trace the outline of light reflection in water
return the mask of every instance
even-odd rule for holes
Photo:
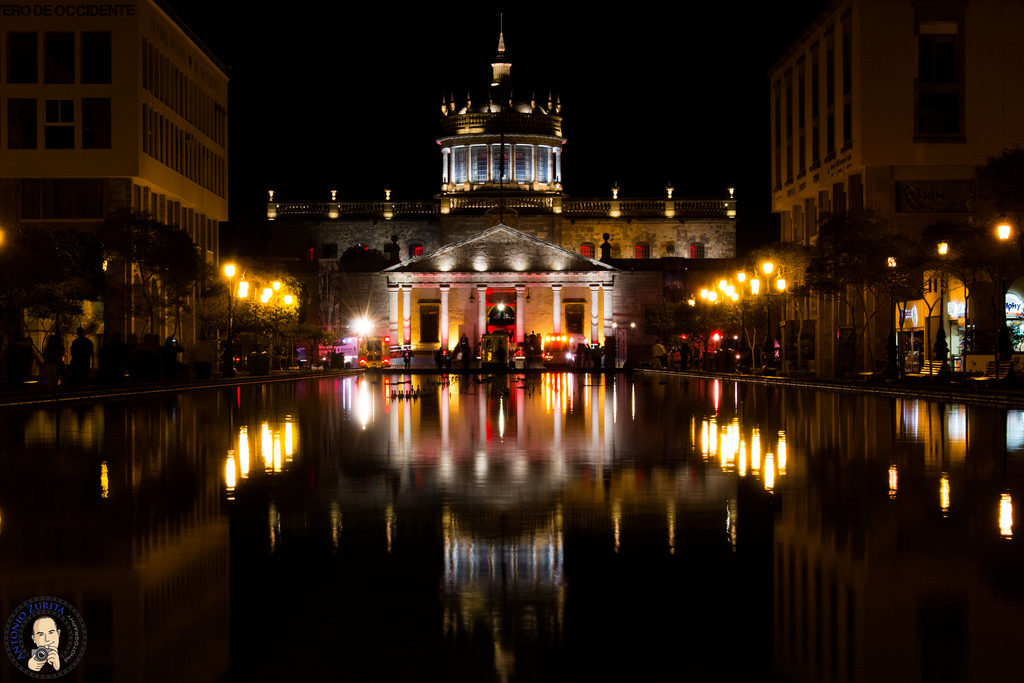
[[[428,555],[436,572],[443,538],[443,580],[431,582],[445,603],[432,628],[442,623],[456,650],[471,630],[493,641],[496,671],[525,667],[523,629],[561,636],[566,593],[562,561],[564,503],[573,590],[598,581],[604,562],[630,560],[656,546],[662,559],[698,558],[710,536],[714,550],[748,548],[751,535],[771,534],[773,587],[781,600],[777,633],[802,647],[801,623],[814,630],[831,628],[815,616],[819,600],[831,616],[828,591],[835,591],[839,624],[858,622],[853,642],[838,636],[839,658],[872,652],[866,613],[885,601],[864,588],[885,583],[885,562],[867,565],[863,558],[881,548],[900,561],[922,557],[919,545],[934,537],[949,554],[944,539],[969,528],[1014,544],[1012,495],[1018,495],[1020,452],[1000,450],[1000,417],[994,410],[912,401],[885,403],[817,395],[814,402],[781,391],[764,400],[753,390],[725,387],[713,408],[709,382],[628,388],[636,422],[616,422],[616,388],[626,391],[625,378],[592,380],[563,375],[526,380],[501,397],[485,386],[453,383],[418,401],[394,401],[384,420],[373,420],[392,385],[349,381],[331,382],[331,398],[308,424],[296,421],[313,414],[309,405],[273,408],[273,388],[263,404],[247,395],[242,405],[260,404],[249,413],[234,410],[234,390],[228,394],[231,416],[215,437],[201,436],[173,453],[166,445],[139,449],[137,462],[125,468],[114,455],[82,460],[90,496],[105,495],[110,484],[135,482],[142,494],[161,487],[170,463],[186,462],[207,438],[224,459],[196,460],[218,507],[227,492],[233,512],[255,506],[258,515],[233,515],[231,521],[258,538],[259,554],[293,552],[295,535],[317,535],[323,553],[339,552],[342,539],[364,552],[342,553],[334,560],[352,568],[386,552],[404,560],[415,552]],[[896,545],[894,519],[907,514],[915,527],[911,543]],[[7,513],[7,539],[24,510],[6,508],[10,492],[0,489]],[[278,497],[245,495],[272,481],[276,491],[304,494]],[[949,513],[952,487],[958,490],[956,518],[943,520],[935,509],[936,489],[943,517]],[[337,409],[358,387],[362,412]],[[956,582],[984,582],[984,572],[957,572]],[[879,508],[886,485],[900,503]],[[298,442],[316,422],[322,422],[311,444]],[[1009,443],[1020,415],[1012,411],[1006,422]],[[415,533],[423,537],[417,549],[403,545]],[[396,533],[398,509],[403,510],[403,534]],[[119,501],[133,494],[119,489],[110,494]],[[584,391],[584,401],[571,400],[575,387]],[[100,462],[100,492],[95,489],[96,462]],[[373,544],[355,545],[370,533]],[[79,432],[103,433],[100,425]],[[948,544],[976,548],[984,543]]]
[[[1005,492],[1001,494],[999,506],[999,528],[1001,536],[1008,539],[1013,537],[1013,508],[1011,494]]]
[[[100,480],[101,498],[109,498],[109,469],[107,461],[102,461],[100,469]]]
[[[950,488],[949,475],[947,472],[943,472],[940,481],[940,508],[944,515],[948,514],[950,506]]]

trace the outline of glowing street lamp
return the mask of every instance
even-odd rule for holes
[[[1012,231],[1012,226],[1006,221],[1002,221],[996,226],[997,234],[1000,240],[1005,241],[1009,239],[1011,235]]]

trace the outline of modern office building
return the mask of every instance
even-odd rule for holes
[[[897,232],[913,236],[943,220],[966,220],[970,215],[976,169],[1006,149],[1024,142],[1024,91],[1018,86],[1024,74],[1024,47],[1018,39],[1024,27],[1024,6],[1010,0],[895,2],[884,0],[838,0],[827,7],[770,70],[771,175],[773,211],[780,215],[783,241],[810,244],[816,243],[821,214],[869,208]],[[800,308],[805,336],[814,339],[803,359],[806,369],[828,377],[840,370],[837,345],[846,340],[857,345],[858,364],[865,366],[871,357],[884,360],[889,323],[888,300],[867,301],[868,311],[881,306],[881,314],[855,320],[848,309],[830,298],[812,296]],[[964,310],[964,288],[940,276],[923,300],[900,303],[906,312],[904,348],[930,349],[940,323],[948,331],[952,353],[959,356]],[[790,301],[788,316],[792,330],[796,309]],[[865,325],[868,333],[854,335],[850,331]],[[872,346],[866,355],[860,344]]]
[[[736,199],[726,187],[719,198],[674,198],[674,187],[658,198],[622,198],[616,186],[603,198],[571,198],[562,175],[562,109],[557,97],[515,99],[504,38],[500,35],[488,87],[467,94],[462,102],[450,95],[440,104],[440,193],[424,201],[395,201],[386,189],[382,201],[342,201],[335,192],[325,201],[287,201],[271,192],[266,208],[274,254],[320,261],[320,318],[324,326],[340,334],[351,316],[367,313],[390,331],[394,341],[429,348],[452,345],[465,333],[472,339],[486,332],[504,328],[519,341],[532,330],[545,334],[569,334],[599,344],[620,325],[640,321],[644,304],[662,300],[665,273],[677,274],[735,256]],[[339,257],[353,247],[380,250],[395,263],[372,281],[336,271]]]
[[[218,257],[218,224],[227,218],[227,70],[169,10],[154,0],[125,0],[116,4],[83,0],[71,3],[54,0],[4,5],[0,38],[0,224],[88,230],[120,210],[146,212],[160,222],[187,230],[207,263],[216,264]],[[157,329],[149,329],[147,320],[132,315],[131,297],[137,295],[137,275],[115,264],[107,280],[120,280],[125,297],[113,297],[86,315],[97,334],[114,332],[163,335],[170,332],[168,321],[160,321]],[[182,321],[184,339],[195,338],[195,319]]]

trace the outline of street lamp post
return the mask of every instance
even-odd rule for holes
[[[899,379],[899,373],[898,352],[895,325],[895,312],[893,288],[894,287],[892,273],[897,266],[896,258],[890,255],[887,260],[887,265],[890,270],[889,287],[890,328],[886,346],[887,357],[886,376],[887,380],[895,380]]]
[[[996,360],[995,374],[998,379],[1000,361],[1012,361],[1012,353],[1009,330],[1006,323],[1006,308],[1005,304],[1006,294],[1006,268],[1002,264],[999,269],[1000,281],[995,310],[998,318],[998,331],[995,356]],[[995,230],[1000,241],[1005,243],[1009,240],[1012,232],[1012,227],[1008,221],[1001,221]],[[1007,370],[1007,378],[1012,378],[1014,370],[1011,362]]]
[[[233,350],[232,346],[233,330],[233,300],[234,296],[233,285],[233,280],[236,273],[236,265],[229,263],[224,266],[223,271],[228,280],[228,330],[226,344],[228,362],[226,367],[222,367],[222,376],[231,377],[235,376]]]

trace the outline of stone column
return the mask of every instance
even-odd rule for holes
[[[389,302],[389,335],[392,340],[398,340],[398,299],[399,285],[395,284],[388,284]]]
[[[403,322],[402,345],[411,343],[411,295],[412,285],[408,284],[402,285],[403,305],[402,320]]]
[[[614,336],[613,326],[613,284],[606,284],[603,286],[604,300],[603,318],[604,320],[604,337],[606,338]]]
[[[526,286],[517,284],[515,287],[516,295],[516,344],[521,343],[525,341],[525,294]]]
[[[562,284],[558,283],[551,285],[553,293],[553,323],[552,334],[561,334],[561,296]]]
[[[439,284],[440,296],[440,310],[439,315],[440,337],[440,344],[442,349],[449,349],[449,298],[450,284]]]
[[[598,330],[599,316],[599,291],[600,285],[592,282],[589,286],[591,296],[590,301],[590,319],[591,323],[590,344],[596,344],[599,342]]]
[[[473,347],[481,335],[486,333],[486,296],[487,284],[477,284],[478,314],[478,319],[477,340],[471,340]]]

